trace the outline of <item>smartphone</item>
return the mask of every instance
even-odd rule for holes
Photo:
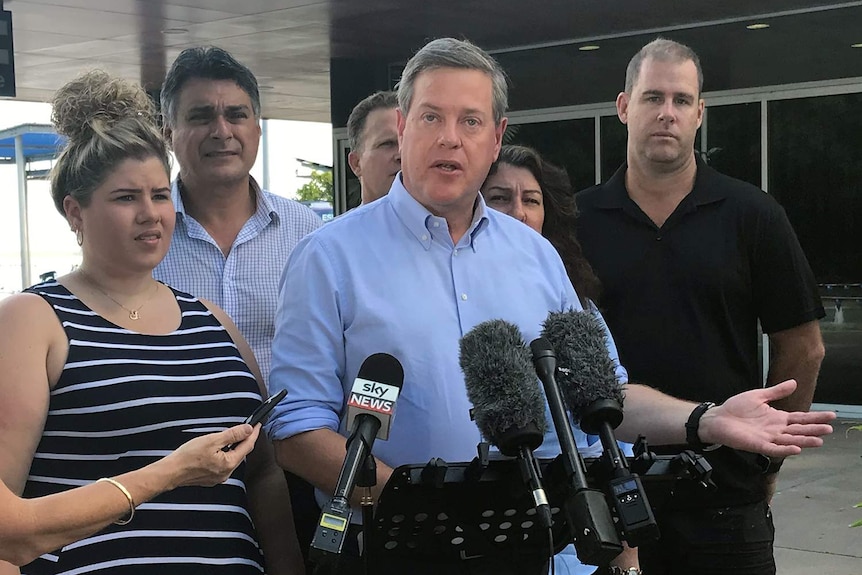
[[[244,422],[254,427],[258,423],[263,423],[270,412],[287,394],[287,390],[284,389],[271,396],[261,403],[254,411]]]
[[[271,396],[264,401],[255,409],[253,413],[246,418],[243,422],[252,426],[253,427],[259,423],[264,422],[266,418],[274,407],[287,395],[287,390],[284,389]],[[235,443],[223,448],[224,451],[229,451],[235,448],[237,444]]]

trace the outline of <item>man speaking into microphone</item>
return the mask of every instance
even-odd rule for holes
[[[324,502],[335,490],[345,456],[349,395],[364,359],[377,352],[389,353],[403,364],[404,381],[387,439],[373,444],[377,473],[376,498],[396,465],[426,463],[435,456],[454,463],[473,459],[481,435],[469,416],[470,407],[458,361],[460,338],[482,321],[501,318],[517,326],[527,342],[537,337],[548,312],[582,308],[556,250],[543,238],[510,216],[487,209],[478,191],[498,153],[506,126],[507,88],[504,73],[492,58],[468,41],[437,39],[424,46],[405,66],[398,89],[398,135],[403,167],[386,197],[345,214],[305,238],[291,254],[280,289],[269,391],[289,389],[288,398],[276,407],[267,426],[280,465],[307,479],[326,495],[317,499]],[[789,455],[821,441],[817,436],[829,432],[828,416],[789,414],[770,409],[765,402],[790,391],[785,387],[772,394],[738,396],[735,410],[717,407],[702,417],[702,441],[746,440],[748,449]],[[643,428],[622,437],[634,440],[638,431],[684,442],[685,423],[695,405],[629,385],[626,409]],[[538,457],[559,454],[555,436],[549,431]],[[576,557],[561,559],[570,573],[578,573]],[[623,384],[625,372],[616,365]]]
[[[399,137],[403,168],[386,197],[341,216],[301,243],[290,259],[281,292],[273,351],[272,389],[289,388],[289,402],[282,402],[273,414],[268,427],[280,464],[310,481],[327,495],[317,499],[322,503],[333,493],[344,458],[350,393],[362,362],[371,354],[385,351],[403,363],[404,381],[387,441],[377,440],[373,447],[378,479],[374,494],[378,495],[395,466],[409,463],[422,465],[435,456],[451,462],[471,461],[482,438],[473,420],[458,359],[460,338],[481,322],[499,317],[517,325],[527,339],[536,338],[549,310],[580,306],[558,255],[547,241],[519,222],[485,207],[478,190],[499,150],[506,124],[507,88],[502,70],[486,53],[468,42],[444,38],[427,44],[406,65],[399,89]],[[557,455],[556,441],[550,433],[536,455]]]

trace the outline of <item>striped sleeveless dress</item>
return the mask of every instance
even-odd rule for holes
[[[51,303],[69,339],[69,354],[60,379],[50,395],[50,404],[42,437],[33,460],[24,494],[28,498],[51,494],[139,468],[166,455],[191,438],[241,423],[261,401],[257,383],[226,330],[198,299],[172,289],[182,313],[181,327],[167,335],[143,335],[120,327],[100,317],[63,286],[53,281],[27,289]],[[139,506],[132,522],[124,526],[112,525],[90,537],[43,556],[21,569],[24,575],[76,575],[90,573],[120,575],[220,574],[241,575],[262,573],[263,561],[249,513],[242,464],[225,484],[210,488],[184,486]]]

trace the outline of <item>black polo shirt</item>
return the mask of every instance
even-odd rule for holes
[[[600,307],[619,349],[620,357],[632,381],[649,384],[671,395],[691,400],[722,402],[733,394],[762,385],[757,346],[757,319],[767,334],[784,330],[824,316],[814,276],[782,207],[770,196],[750,184],[725,176],[699,161],[694,188],[659,229],[630,198],[625,188],[625,164],[608,182],[577,194],[579,213],[577,233],[586,255],[604,286]]]
[[[689,400],[722,402],[734,394],[761,386],[757,328],[758,318],[766,334],[784,330],[825,316],[813,274],[782,207],[773,198],[752,185],[721,174],[699,161],[694,187],[662,226],[658,228],[629,196],[625,187],[625,164],[607,183],[590,188],[576,195],[578,208],[577,233],[585,255],[604,285],[600,307],[618,347],[620,359],[632,382],[648,384],[670,395]],[[758,457],[724,448],[708,455],[719,491],[706,497],[696,486],[678,486],[676,504],[715,506],[756,501],[763,497]]]

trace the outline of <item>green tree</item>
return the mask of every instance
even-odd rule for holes
[[[325,172],[313,170],[310,176],[310,180],[297,190],[297,199],[300,201],[325,201],[331,203],[333,202],[333,175],[331,171]]]

